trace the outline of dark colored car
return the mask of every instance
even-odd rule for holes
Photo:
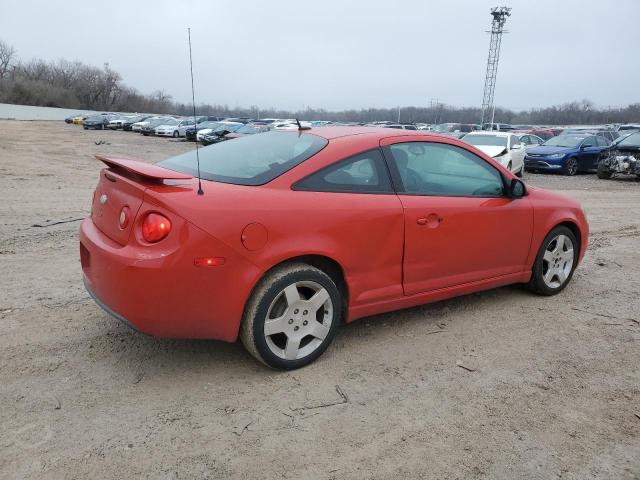
[[[250,135],[266,132],[270,130],[269,127],[265,126],[257,125],[253,124],[251,125],[246,125],[239,128],[234,132],[230,132],[225,134],[221,136],[215,135],[216,138],[210,143],[204,143],[207,145],[213,143],[218,143],[221,141],[231,140],[245,136]],[[203,136],[206,142],[207,135]]]
[[[605,138],[610,142],[612,142],[617,139],[620,135],[618,131],[607,129],[600,128],[586,129],[574,129],[570,128],[562,131],[561,135],[570,135],[572,134],[585,135],[589,134],[601,136]]]
[[[622,136],[614,142],[607,153],[599,163],[597,173],[599,178],[604,179],[608,179],[616,173],[629,175],[634,174],[640,178],[640,131],[624,130]],[[633,132],[628,135],[627,132]]]
[[[574,134],[570,135],[561,135],[550,139],[540,146],[529,148],[526,153],[524,162],[526,171],[559,171],[566,175],[574,175],[579,171],[589,171],[597,169],[601,156],[610,148],[610,142],[602,136],[590,134],[583,135]]]
[[[219,121],[202,121],[204,122],[199,122],[197,126],[187,128],[185,132],[185,138],[191,141],[195,141],[196,139],[197,132],[204,129],[216,129],[219,125]]]
[[[246,127],[240,123],[232,124],[228,124],[224,123],[216,129],[210,133],[202,137],[202,143],[205,145],[209,145],[221,142],[226,140],[225,135],[236,132],[241,128]]]
[[[97,115],[91,116],[86,118],[83,122],[83,127],[85,130],[90,129],[98,129],[103,130],[108,124],[111,118],[113,118],[108,115]]]

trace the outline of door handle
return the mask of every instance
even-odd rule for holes
[[[423,226],[428,226],[431,228],[435,228],[443,222],[443,218],[436,214],[432,213],[425,217],[419,217],[415,220],[417,224]]]

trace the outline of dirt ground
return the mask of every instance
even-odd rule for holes
[[[83,289],[78,253],[78,219],[87,215],[101,164],[91,157],[96,153],[120,153],[155,162],[194,147],[190,144],[124,132],[87,131],[59,122],[2,121],[0,133],[0,478],[66,479],[147,477],[157,479],[211,478],[394,479],[536,479],[640,479],[640,183],[634,179],[599,180],[594,176],[525,175],[526,182],[564,192],[580,200],[586,209],[592,231],[590,248],[567,290],[553,298],[538,297],[518,287],[503,288],[435,304],[363,319],[340,329],[333,345],[314,365],[288,374],[267,369],[252,359],[240,345],[206,341],[157,340],[132,331],[101,311]]]

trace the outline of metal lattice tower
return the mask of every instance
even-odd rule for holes
[[[491,31],[490,44],[487,65],[482,107],[482,113],[481,124],[483,128],[486,121],[490,120],[489,124],[494,122],[495,107],[494,102],[494,95],[498,66],[502,35],[504,32],[504,27],[506,20],[511,14],[511,8],[505,7],[496,7],[491,9],[491,14],[493,18]]]

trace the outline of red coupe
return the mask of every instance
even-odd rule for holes
[[[341,322],[518,282],[543,295],[557,294],[567,285],[588,244],[588,224],[578,203],[558,194],[527,186],[494,160],[458,139],[420,132],[361,127],[328,127],[295,131],[276,131],[252,135],[198,150],[203,194],[199,194],[195,150],[152,165],[124,158],[97,156],[108,167],[101,171],[90,218],[83,220],[80,233],[80,253],[85,286],[96,302],[108,312],[142,332],[161,337],[217,339],[232,342],[239,336],[250,353],[271,368],[295,369],[316,360],[330,344]]]

